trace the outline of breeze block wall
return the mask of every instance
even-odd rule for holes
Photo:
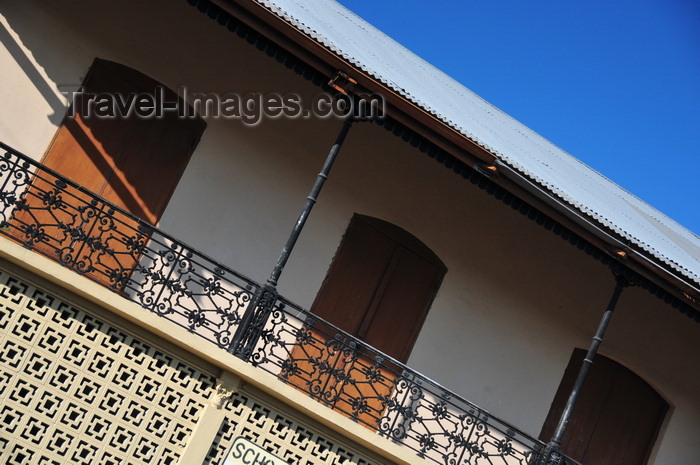
[[[15,271],[0,270],[0,463],[10,465],[59,465],[67,463],[82,465],[153,464],[224,464],[227,453],[237,439],[243,438],[286,462],[298,464],[368,465],[385,463],[293,411],[270,396],[246,387],[232,391],[222,399],[220,390],[219,369],[164,341],[96,306],[80,305],[35,285]],[[203,424],[212,422],[211,411],[220,411],[220,426],[215,436],[199,433]],[[199,459],[192,461],[197,454],[187,450],[195,445],[202,450],[202,440],[209,441]]]

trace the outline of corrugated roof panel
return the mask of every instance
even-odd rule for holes
[[[507,164],[547,189],[567,203],[613,230],[636,246],[651,254],[694,282],[700,285],[700,238],[665,215],[642,201],[478,96],[333,0],[256,0],[261,4],[315,40],[441,120],[498,157]]]

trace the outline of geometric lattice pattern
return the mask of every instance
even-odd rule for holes
[[[208,465],[218,465],[223,463],[226,454],[237,437],[242,436],[288,463],[298,465],[379,465],[384,463],[359,454],[339,441],[297,422],[289,415],[278,409],[273,408],[246,392],[237,392],[224,404],[227,414],[204,463]]]
[[[191,435],[215,382],[214,377],[113,325],[0,271],[0,456],[2,464],[23,465],[46,464],[112,465],[141,464],[176,464]]]

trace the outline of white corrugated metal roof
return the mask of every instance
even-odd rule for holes
[[[633,247],[641,248],[696,283],[700,285],[700,237],[680,225],[484,100],[450,77],[411,52],[333,0],[256,0],[261,4],[304,33],[452,127],[567,203],[611,229],[630,242]]]

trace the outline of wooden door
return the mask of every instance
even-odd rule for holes
[[[368,345],[402,362],[407,360],[446,270],[444,265],[435,254],[416,238],[400,228],[378,219],[355,215],[342,241],[312,308],[315,315],[360,339]],[[319,321],[307,326],[312,344],[298,346],[291,356],[297,370],[295,375],[287,380],[320,397],[332,406],[372,426],[381,416],[386,401],[390,395],[394,379],[401,374],[396,364],[389,362],[377,363],[376,354],[372,349],[357,348],[352,351],[335,339],[335,330]]]
[[[625,367],[601,355],[596,355],[562,441],[562,450],[572,458],[584,464],[599,465],[641,465],[646,464],[667,410],[668,406],[661,396],[644,381]],[[587,351],[576,348],[571,358],[539,438],[545,441],[550,441]]]
[[[355,215],[330,267],[328,273],[311,309],[314,314],[350,333],[383,352],[402,362],[406,362],[445,272],[445,268],[439,258],[415,237],[395,226],[374,218]]]
[[[96,101],[112,103],[134,101],[146,94],[176,108],[185,104],[169,89],[133,69],[108,61],[96,59],[83,83],[82,93],[78,94],[45,154],[43,164],[86,189],[145,221],[154,225],[158,222],[205,127],[202,118],[179,118],[176,109],[148,117],[135,111],[125,114],[115,106],[108,110],[96,105]],[[112,286],[119,285],[138,261],[141,255],[134,242],[144,242],[148,236],[138,232],[138,223],[127,215],[111,212],[99,202],[95,205],[81,189],[63,185],[53,176],[44,172],[36,176],[15,213],[13,221],[15,238],[47,255],[86,273],[91,278]],[[65,203],[47,202],[57,196]]]

